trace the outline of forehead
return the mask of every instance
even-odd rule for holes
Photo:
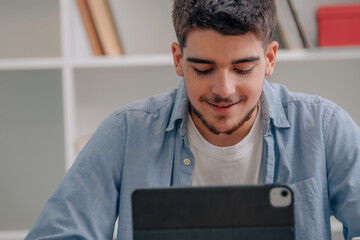
[[[186,42],[186,46],[183,50],[184,57],[192,57],[205,59],[212,60],[216,62],[233,61],[240,58],[251,57],[261,57],[264,52],[262,43],[254,33],[250,32],[243,35],[224,35],[217,32],[213,30],[204,30],[196,29],[188,33]]]

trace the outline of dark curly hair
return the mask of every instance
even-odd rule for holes
[[[181,49],[183,49],[186,45],[186,37],[189,32],[194,29],[212,29],[224,35],[242,35],[251,32],[255,33],[259,38],[262,41],[264,49],[271,42],[276,22],[276,7],[275,0],[174,0],[172,14],[173,22],[177,38]]]

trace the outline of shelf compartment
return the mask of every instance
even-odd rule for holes
[[[59,0],[19,0],[15,1],[11,0],[1,0],[0,17],[0,30],[1,34],[0,41],[0,58],[24,58],[47,57],[58,57],[61,55],[60,38],[60,23]]]
[[[61,70],[28,70],[24,71],[0,71],[0,133],[0,151],[1,155],[0,182],[1,195],[0,214],[0,230],[30,229],[39,215],[41,210],[49,197],[59,183],[65,172],[64,153],[63,120],[61,80]]]

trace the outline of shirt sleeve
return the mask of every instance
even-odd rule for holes
[[[126,122],[125,117],[120,114],[113,114],[102,123],[81,152],[76,160],[65,176],[57,189],[46,204],[41,214],[25,239],[27,240],[40,239],[112,239],[113,235],[114,227],[118,211],[118,204],[123,158],[126,146]]]
[[[344,237],[349,240],[354,237],[360,236],[360,150],[360,128],[343,109],[339,107],[335,107],[329,116],[324,121],[325,143],[325,147],[327,162],[328,184],[330,204],[335,217],[342,222],[343,226]]]

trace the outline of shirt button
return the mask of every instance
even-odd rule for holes
[[[189,166],[191,164],[191,160],[189,158],[185,158],[183,161],[183,163],[185,166]]]

